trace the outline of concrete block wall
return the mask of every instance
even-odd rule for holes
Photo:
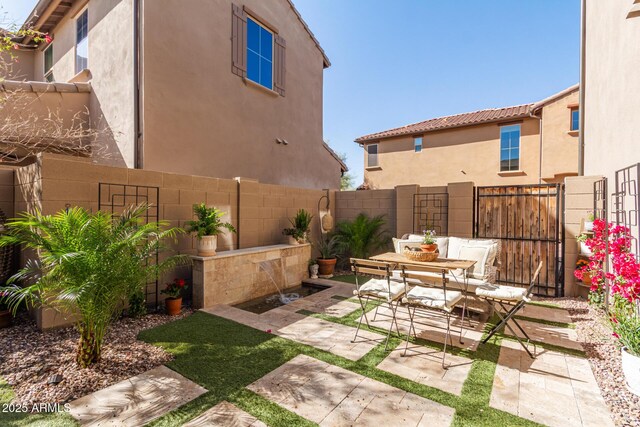
[[[379,215],[383,215],[386,222],[385,229],[390,235],[395,236],[396,230],[396,191],[392,189],[384,190],[343,191],[335,192],[336,206],[336,221],[352,220],[359,214],[363,212],[368,214],[371,217]]]
[[[246,248],[278,244],[286,242],[288,238],[282,234],[283,229],[291,227],[291,221],[299,209],[304,209],[312,214],[311,233],[310,238],[311,242],[316,242],[320,235],[320,213],[318,209],[318,204],[321,198],[328,195],[330,201],[334,199],[333,191],[296,188],[277,185],[259,183],[258,181],[239,177],[239,240],[239,248]],[[320,205],[321,211],[326,205],[324,199]]]
[[[452,183],[447,185],[447,191],[449,195],[448,206],[448,234],[452,236],[469,238],[473,237],[474,182],[463,182],[461,183]]]
[[[0,208],[6,217],[10,218],[14,216],[14,173],[13,169],[0,169]]]
[[[594,194],[594,183],[602,178],[602,176],[580,176],[565,178],[565,211],[564,215],[565,221],[565,241],[564,256],[565,296],[582,296],[586,297],[589,289],[578,284],[574,276],[575,265],[579,251],[579,245],[575,238],[580,234],[580,230],[582,219],[587,219],[589,213],[593,212]]]

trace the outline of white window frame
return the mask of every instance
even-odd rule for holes
[[[366,146],[367,158],[367,167],[370,168],[379,167],[379,157],[378,159],[379,151],[379,146],[378,142],[373,144],[367,144]],[[375,160],[375,164],[371,164],[370,160],[372,155],[369,151],[369,147],[376,147]]]
[[[271,87],[267,87],[260,83],[252,80],[247,77],[247,79],[265,88],[274,91],[275,75],[274,77],[275,69],[275,48],[276,50],[275,41],[276,33],[266,25],[261,22],[261,20],[250,14],[247,14],[247,19],[251,20],[256,24],[271,34],[272,55],[271,62]],[[248,49],[248,34],[246,34],[247,40],[247,51]],[[247,62],[247,76],[248,74],[248,60]],[[248,21],[247,23],[247,33],[248,31]]]
[[[49,82],[53,82],[53,48],[53,43],[50,43],[43,51],[43,74],[45,81]],[[46,56],[48,51],[51,51],[52,56],[52,60],[51,67],[48,71],[46,68]],[[49,77],[51,77],[51,80],[49,80]]]
[[[499,153],[499,173],[504,174],[511,174],[519,172],[522,170],[522,161],[523,157],[522,150],[522,123],[507,123],[499,125],[498,147]],[[520,134],[518,142],[518,150],[519,154],[518,161],[518,168],[514,170],[502,170],[501,159],[502,149],[501,145],[502,139],[502,129],[511,126],[519,126]]]
[[[420,153],[423,151],[424,145],[423,147],[424,141],[424,137],[422,136],[415,136],[413,137],[414,145],[414,153]],[[418,145],[417,143],[419,139],[420,143]],[[419,150],[416,149],[419,147]]]
[[[89,26],[88,5],[85,5],[76,15],[74,21],[74,70],[76,74],[80,73],[80,72],[89,67]],[[79,69],[78,58],[78,49],[77,28],[77,21],[86,13],[87,15],[87,32],[86,37],[82,40],[85,41],[86,39],[86,44],[87,48],[86,53],[87,62],[86,66]]]

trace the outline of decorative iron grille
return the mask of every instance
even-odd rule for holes
[[[615,176],[615,191],[612,195],[612,222],[627,227],[630,231],[632,239],[632,251],[636,254],[636,258],[640,256],[639,244],[640,236],[640,200],[638,192],[638,184],[640,181],[640,163],[616,171]]]
[[[448,231],[448,193],[428,193],[424,194],[414,194],[413,201],[413,229],[414,233],[421,233],[425,230],[435,230],[437,235],[447,235]]]
[[[120,214],[129,207],[138,205],[145,202],[149,207],[143,218],[145,223],[154,222],[159,221],[159,187],[105,183],[99,183],[98,190],[98,209],[104,211],[114,214]],[[145,289],[145,296],[148,307],[157,310],[159,307],[159,277],[156,276],[154,281],[147,283]],[[158,263],[158,252],[156,251],[155,258],[152,262]]]

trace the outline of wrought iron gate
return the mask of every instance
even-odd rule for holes
[[[115,214],[119,214],[129,207],[145,203],[149,206],[144,218],[144,223],[155,222],[159,221],[159,187],[105,183],[99,183],[98,190],[98,209]],[[148,307],[158,308],[159,296],[158,278],[157,275],[154,281],[147,283],[145,290],[145,295]],[[156,252],[155,258],[152,262],[158,263],[158,253]]]
[[[515,286],[528,286],[539,262],[543,260],[544,266],[534,290],[537,295],[563,297],[564,289],[564,269],[563,265],[564,239],[564,228],[562,224],[562,218],[564,195],[564,184],[541,184],[536,185],[476,187],[474,199],[474,234],[476,238],[497,239],[501,241],[501,254],[498,263],[498,272],[497,279],[499,283]]]
[[[413,229],[414,233],[421,233],[425,230],[435,230],[436,234],[445,236],[448,232],[448,192],[438,193],[414,194],[413,201]]]

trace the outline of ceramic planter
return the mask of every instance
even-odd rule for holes
[[[325,278],[329,278],[333,276],[334,271],[337,260],[336,258],[328,259],[318,258],[317,261],[319,268],[318,272],[319,276]]]
[[[197,250],[198,256],[207,257],[216,255],[217,243],[217,236],[204,236],[198,239]]]
[[[592,254],[591,250],[589,249],[585,242],[580,242],[580,255],[584,255],[585,256],[590,257]]]
[[[593,232],[594,222],[592,221],[585,221],[584,224],[584,231],[587,232]]]
[[[171,316],[179,315],[181,313],[182,301],[182,297],[178,297],[180,298],[169,298],[165,299],[165,301],[166,313]]]
[[[633,393],[640,396],[640,357],[632,355],[627,351],[626,347],[621,348],[622,360],[622,366],[626,381],[628,389]]]
[[[309,271],[311,280],[312,279],[316,279],[318,278],[319,266],[318,264],[314,264],[309,266]]]
[[[12,322],[12,315],[10,311],[8,310],[4,310],[0,309],[0,329],[5,328],[11,326]]]
[[[287,236],[287,243],[290,245],[299,245],[300,243],[299,241],[292,236]]]
[[[427,252],[432,253],[437,251],[438,245],[435,243],[431,244],[421,244],[420,247],[423,252]]]

